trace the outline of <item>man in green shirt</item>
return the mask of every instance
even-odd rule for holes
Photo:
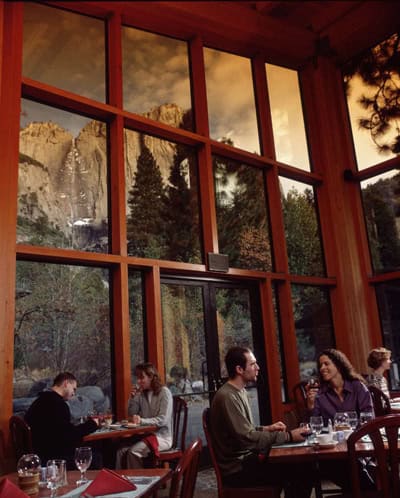
[[[309,498],[311,490],[310,466],[297,465],[289,468],[267,463],[268,459],[259,456],[268,453],[273,444],[304,440],[300,433],[303,429],[298,428],[287,432],[284,422],[277,422],[268,426],[255,426],[253,420],[245,386],[250,382],[255,382],[260,369],[253,353],[248,348],[234,347],[227,352],[225,359],[229,379],[216,393],[211,404],[210,423],[215,452],[224,483],[231,487],[241,487],[260,486],[270,484],[286,484],[291,480],[291,498]]]

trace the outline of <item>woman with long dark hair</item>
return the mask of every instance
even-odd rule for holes
[[[332,420],[337,412],[356,411],[358,415],[362,412],[373,411],[373,404],[372,399],[364,380],[362,376],[356,372],[354,368],[345,354],[335,349],[326,349],[320,353],[318,358],[320,386],[319,390],[311,388],[307,389],[307,405],[312,415],[319,415],[323,417],[325,425],[330,418]]]
[[[158,428],[155,434],[157,440],[146,438],[135,442],[121,448],[117,451],[116,462],[116,468],[138,468],[143,467],[143,459],[149,456],[153,444],[156,444],[158,450],[166,450],[170,448],[172,444],[172,416],[173,406],[172,395],[169,389],[162,384],[158,372],[152,363],[142,363],[135,366],[135,372],[137,379],[137,385],[132,390],[128,405],[128,414],[136,424],[156,425]]]

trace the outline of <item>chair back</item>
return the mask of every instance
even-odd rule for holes
[[[198,438],[190,444],[181,457],[176,468],[173,473],[170,489],[169,498],[193,498],[195,486],[198,472],[200,456],[202,447],[201,439]]]
[[[391,413],[391,407],[389,398],[377,387],[372,385],[367,387],[371,395],[373,403],[375,415],[376,417],[386,415]]]
[[[220,470],[217,461],[214,449],[213,444],[210,425],[210,409],[206,408],[203,412],[202,420],[204,433],[205,435],[208,448],[212,464],[215,472],[217,484],[218,494],[219,498],[223,497],[223,489],[222,478]]]
[[[364,495],[360,487],[359,466],[359,455],[356,450],[356,443],[364,436],[368,435],[370,438],[374,447],[374,459],[376,463],[376,481],[379,492],[378,496],[381,498],[391,498],[400,496],[400,489],[399,466],[400,460],[398,446],[398,439],[400,424],[400,416],[395,414],[378,417],[364,424],[357,430],[351,434],[347,441],[349,456],[350,460],[353,492],[353,498],[360,498]]]
[[[176,396],[173,399],[173,441],[172,448],[178,448],[184,451],[185,449],[185,442],[187,427],[188,411],[188,407],[186,401],[182,397]]]
[[[33,452],[32,438],[30,426],[26,423],[24,419],[18,416],[14,415],[9,418],[9,426],[13,448],[15,453],[16,461],[24,454]]]

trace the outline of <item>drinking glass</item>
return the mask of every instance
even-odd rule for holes
[[[311,416],[310,419],[310,426],[313,432],[317,435],[318,435],[322,432],[323,426],[323,420],[322,416]]]
[[[367,412],[361,412],[360,415],[360,425],[362,425],[372,420],[373,420],[374,416],[373,412],[369,411]]]
[[[300,423],[299,427],[302,429],[301,433],[300,433],[302,437],[304,437],[306,440],[308,445],[310,439],[313,434],[313,432],[311,429],[309,424],[307,423]]]
[[[334,430],[337,431],[342,431],[350,429],[349,417],[348,416],[347,412],[337,412],[334,417]]]
[[[50,497],[53,498],[57,496],[57,488],[61,486],[64,480],[65,466],[65,460],[47,460],[46,475],[47,487],[50,489],[51,493]]]
[[[356,411],[347,411],[348,419],[351,429],[354,430],[357,428],[358,422],[358,416]]]
[[[92,449],[89,447],[80,447],[75,449],[75,463],[77,467],[81,474],[80,479],[76,481],[76,485],[81,485],[87,483],[88,481],[85,474],[91,463],[92,459]]]

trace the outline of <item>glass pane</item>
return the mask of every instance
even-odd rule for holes
[[[248,151],[259,154],[260,150],[256,112],[251,66],[250,60],[242,57],[211,49],[205,47],[204,54],[210,133],[211,138]]]
[[[400,309],[399,305],[400,299],[400,279],[376,285],[376,292],[383,336],[383,345],[392,352],[392,363],[390,371],[390,383],[391,389],[400,389]]]
[[[52,385],[52,380],[60,371],[71,371],[78,379],[78,396],[70,402],[73,419],[78,419],[94,409],[102,413],[111,407],[112,386],[109,293],[109,272],[104,269],[18,261],[17,266],[16,289],[16,310],[14,348],[14,413],[24,413],[41,390]]]
[[[399,34],[396,34],[350,61],[343,69],[345,89],[358,167],[361,170],[391,158],[400,153],[400,133],[398,123],[398,118],[400,110],[399,96],[400,74],[399,58],[400,52]]]
[[[35,245],[84,250],[94,252],[108,252],[108,197],[107,174],[107,129],[105,123],[100,122],[31,101],[23,99],[22,106],[19,148],[19,170],[17,242]]]
[[[373,267],[375,272],[394,271],[400,269],[400,231],[399,216],[400,194],[400,173],[393,171],[369,179],[361,183],[361,190]]]
[[[208,393],[209,388],[208,384],[203,299],[203,290],[201,286],[161,284],[162,298],[163,331],[164,345],[164,359],[168,386],[173,394],[184,397],[188,404],[188,421],[186,441],[190,442],[197,437],[201,437],[205,443],[201,422],[202,411],[209,406]]]
[[[297,285],[292,284],[292,296],[297,346],[301,380],[306,380],[317,371],[316,359],[319,353],[326,348],[334,347],[334,336],[329,295],[328,290],[322,287]]]
[[[274,65],[266,64],[266,70],[274,139],[276,159],[281,162],[300,168],[303,170],[310,171],[310,167],[306,134],[305,129],[300,90],[297,71]]]
[[[144,342],[144,292],[142,276],[141,272],[130,269],[128,278],[129,292],[130,331],[131,343],[131,366],[132,371],[136,365],[146,360],[147,356],[145,351]]]
[[[281,190],[281,198],[284,218],[285,232],[289,264],[289,271],[294,274],[303,275],[314,275],[321,276],[325,274],[322,250],[322,246],[320,238],[319,225],[313,187],[291,180],[282,177],[280,178]]]
[[[192,130],[193,128],[191,108],[191,99],[188,52],[187,43],[182,41],[124,26],[122,30],[123,54],[123,78],[124,108],[138,114],[142,114],[151,119],[163,122],[171,126]]]
[[[195,151],[185,146],[126,130],[125,141],[126,146],[125,157],[127,212],[127,224],[128,254],[134,256],[197,263],[202,262],[202,251],[200,239],[200,228],[198,190],[197,157]]]
[[[217,288],[215,298],[216,298],[217,326],[221,372],[221,378],[227,378],[228,376],[225,365],[224,359],[227,352],[230,347],[235,346],[249,347],[255,354],[257,359],[257,351],[254,351],[250,296],[248,289],[232,288]],[[254,420],[256,424],[259,424],[259,408],[257,386],[249,384],[247,390]]]
[[[219,244],[219,252],[229,255],[229,266],[248,269],[270,271],[272,267],[272,260],[269,233],[269,222],[263,170],[216,156],[213,156],[213,164]]]
[[[288,400],[287,387],[285,370],[285,360],[282,333],[280,317],[279,304],[278,284],[274,283],[272,288],[273,292],[272,296],[273,298],[273,304],[275,323],[276,332],[278,348],[279,359],[280,373],[280,379],[282,399],[284,403]]]
[[[24,2],[23,75],[42,82],[98,101],[105,102],[106,95],[105,74],[105,29],[104,22],[100,20],[31,2]]]

